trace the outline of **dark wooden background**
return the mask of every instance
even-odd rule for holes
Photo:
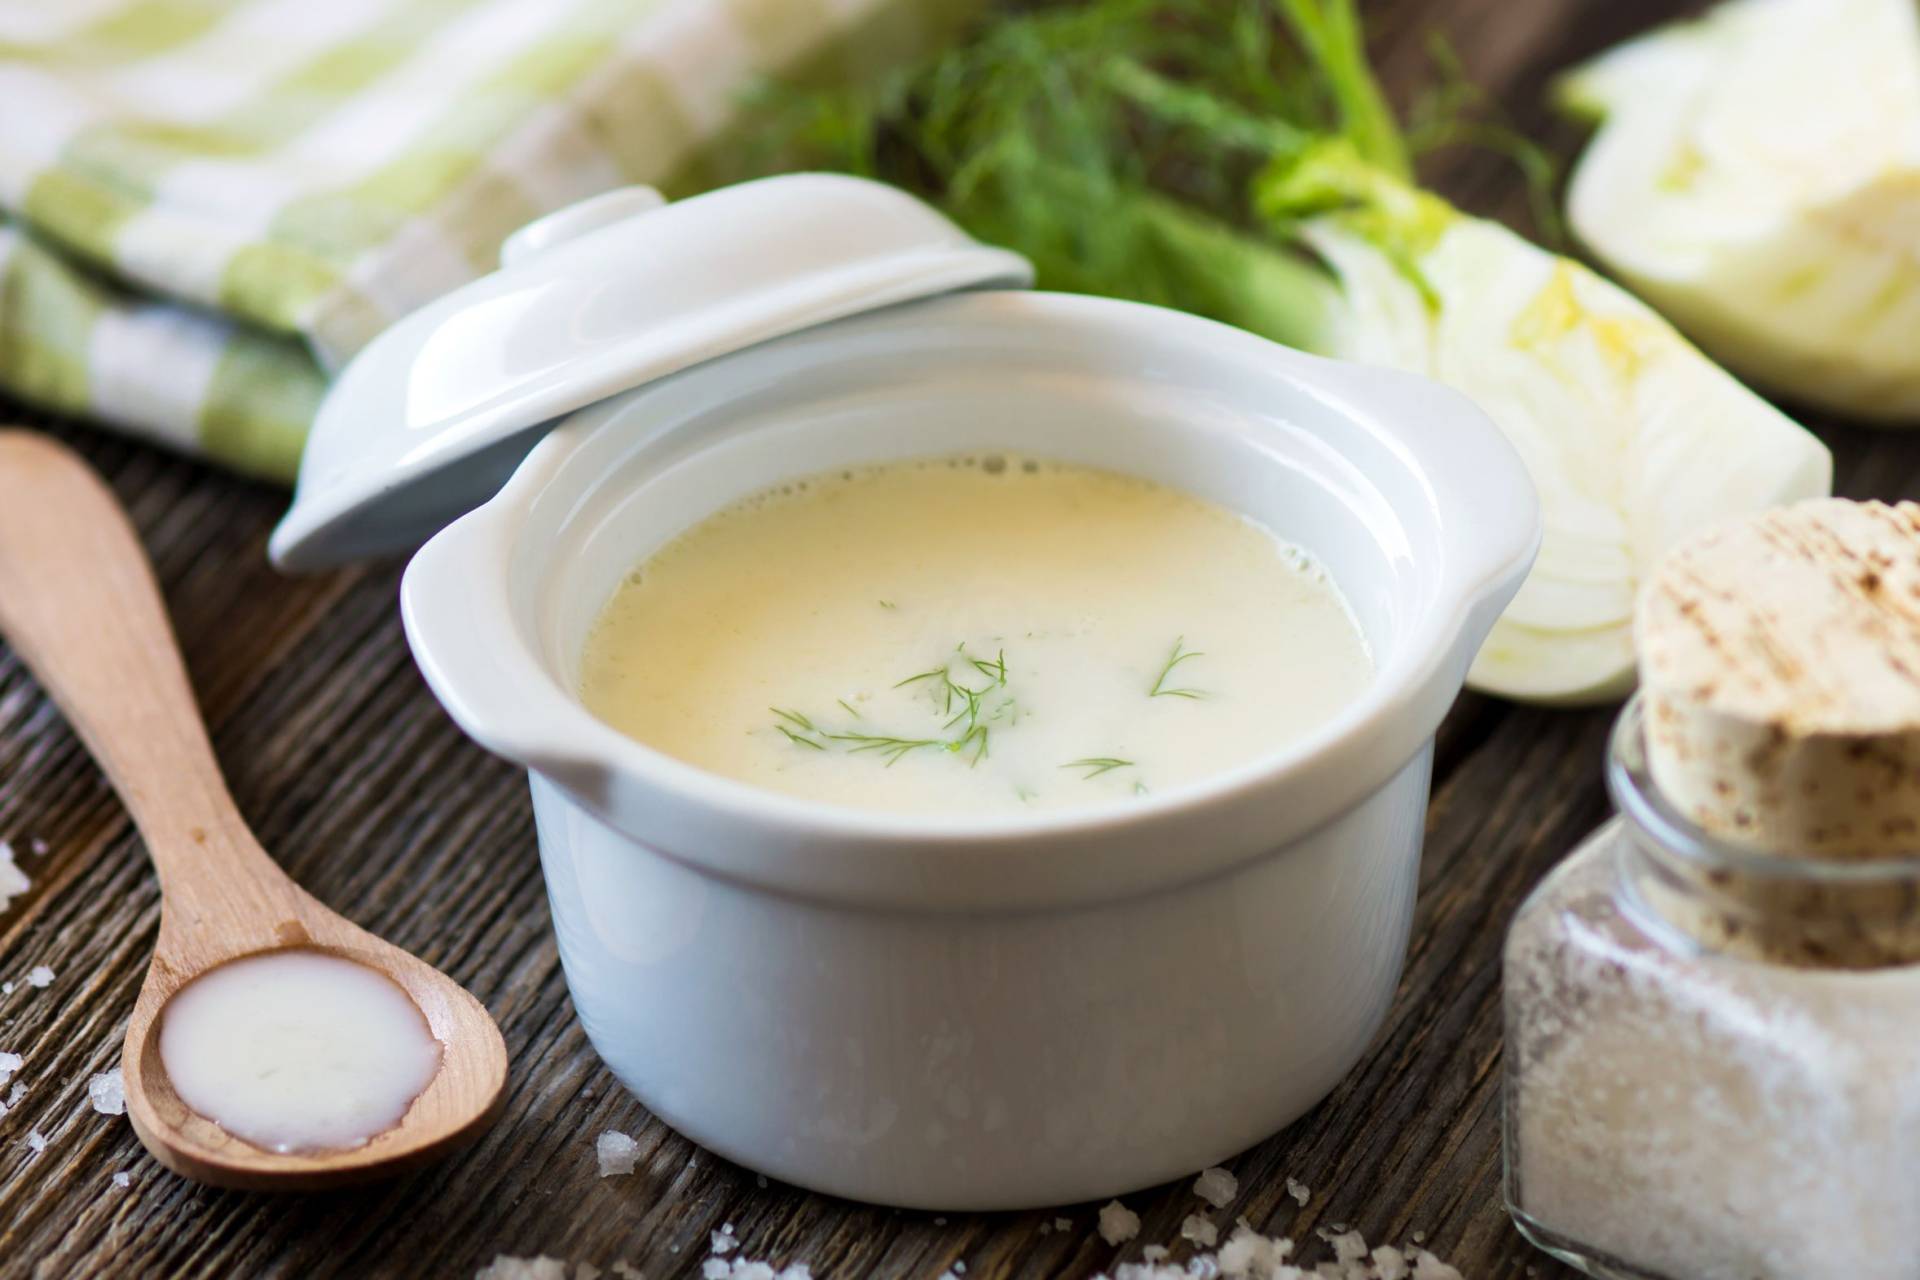
[[[1092,1205],[1067,1207],[1073,1230],[1042,1234],[1054,1211],[935,1219],[771,1188],[656,1123],[600,1066],[574,1020],[550,933],[523,777],[466,741],[433,702],[408,656],[396,611],[396,564],[289,581],[267,568],[263,546],[286,495],[16,408],[4,418],[37,423],[74,442],[112,479],[154,555],[201,700],[241,807],[288,869],[323,900],[464,981],[501,1020],[514,1061],[510,1102],[500,1124],[473,1150],[389,1187],[277,1200],[196,1188],[147,1160],[126,1123],[88,1110],[86,1077],[111,1066],[157,924],[157,891],[125,815],[55,711],[0,645],[0,836],[13,842],[35,885],[0,921],[0,977],[18,984],[0,1003],[0,1049],[26,1054],[24,1103],[0,1120],[0,1273],[9,1276],[470,1276],[498,1252],[637,1266],[652,1280],[697,1273],[710,1228],[735,1223],[745,1256],[810,1263],[817,1277],[935,1277],[957,1260],[975,1277],[1089,1277],[1174,1237],[1194,1202],[1185,1183],[1127,1197],[1145,1225],[1132,1245],[1110,1249],[1094,1234]],[[1229,1214],[1300,1240],[1306,1262],[1330,1257],[1314,1228],[1350,1224],[1376,1242],[1404,1242],[1416,1231],[1470,1280],[1572,1275],[1520,1241],[1500,1206],[1498,957],[1505,927],[1528,888],[1606,814],[1598,773],[1608,713],[1528,710],[1465,696],[1441,732],[1414,941],[1391,1021],[1367,1057],[1322,1106],[1231,1163],[1242,1189]],[[1428,36],[1440,31],[1514,122],[1568,154],[1578,139],[1546,116],[1541,91],[1549,73],[1672,12],[1672,6],[1612,0],[1397,0],[1365,5],[1381,71],[1403,101],[1428,76]],[[1854,496],[1920,496],[1920,447],[1903,436],[1847,430],[1806,416],[1837,450],[1840,491]],[[1466,207],[1528,226],[1524,193],[1511,168],[1487,156],[1450,156],[1429,165],[1428,180]],[[607,1127],[637,1135],[643,1159],[632,1177],[597,1179],[592,1139]],[[46,991],[18,982],[39,963],[58,973]],[[1313,1189],[1304,1209],[1284,1195],[1288,1175]],[[51,1139],[38,1157],[24,1143],[30,1128]]]

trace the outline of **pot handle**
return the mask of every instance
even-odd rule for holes
[[[548,670],[517,623],[505,571],[508,538],[494,512],[484,506],[449,524],[413,556],[400,584],[402,621],[411,651],[430,689],[459,727],[489,752],[548,776],[587,799],[604,792],[610,774],[585,746],[598,731],[611,732],[576,705]]]

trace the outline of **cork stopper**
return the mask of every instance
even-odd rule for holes
[[[1669,553],[1643,588],[1636,620],[1648,769],[1666,801],[1712,837],[1777,857],[1852,866],[1920,859],[1920,506],[1820,498],[1716,528]],[[1857,965],[1906,962],[1920,956],[1920,923],[1911,882],[1895,879],[1847,886],[1743,877],[1737,868],[1717,872],[1710,888],[1724,909],[1708,931],[1753,940],[1768,957],[1803,963]]]
[[[1643,590],[1636,619],[1651,771],[1665,796],[1698,825],[1717,836],[1785,856],[1847,860],[1920,855],[1920,505],[1822,499],[1798,504],[1716,529],[1683,545],[1661,562]]]

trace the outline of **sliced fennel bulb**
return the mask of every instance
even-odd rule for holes
[[[1385,199],[1374,177],[1374,203],[1364,211],[1308,216],[1296,228],[1338,277],[1341,304],[1324,308],[1325,329],[1305,345],[1325,354],[1422,373],[1468,394],[1497,423],[1522,456],[1539,492],[1545,535],[1536,565],[1474,662],[1469,683],[1480,690],[1527,701],[1578,703],[1623,697],[1634,682],[1633,610],[1638,584],[1662,551],[1700,526],[1739,513],[1830,491],[1831,457],[1817,440],[1704,357],[1643,303],[1581,265],[1538,248],[1497,224],[1460,214],[1435,198],[1409,189]]]
[[[1920,423],[1920,7],[1911,0],[1731,0],[1694,21],[1661,29],[1616,48],[1562,81],[1564,104],[1601,122],[1569,185],[1568,220],[1595,255],[1719,359],[1759,384],[1849,415],[1891,424]]]

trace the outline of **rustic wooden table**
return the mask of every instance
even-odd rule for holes
[[[1065,1208],[1072,1230],[1046,1230],[1056,1212],[940,1217],[870,1208],[775,1185],[698,1149],[651,1118],[600,1066],[572,1015],[547,918],[525,785],[517,771],[483,754],[449,723],[415,672],[398,623],[394,564],[289,581],[267,568],[263,546],[286,496],[132,444],[18,411],[4,415],[69,437],[112,479],[154,555],[215,740],[242,808],[287,868],[323,900],[465,981],[501,1020],[515,1065],[506,1115],[478,1147],[394,1185],[334,1195],[274,1199],[199,1189],[147,1160],[127,1124],[88,1109],[86,1078],[112,1066],[157,923],[157,892],[129,822],[72,735],[4,647],[0,647],[0,834],[19,850],[34,887],[0,919],[0,1050],[24,1053],[25,1100],[0,1120],[0,1275],[470,1276],[499,1252],[637,1267],[653,1280],[697,1273],[711,1229],[733,1222],[747,1257],[807,1261],[818,1276],[934,1277],[961,1260],[971,1277],[1093,1275],[1167,1241],[1196,1204],[1186,1183],[1129,1196],[1144,1229],[1122,1249],[1099,1241],[1091,1205]],[[1441,731],[1414,940],[1390,1021],[1367,1057],[1320,1107],[1231,1163],[1242,1190],[1227,1214],[1300,1240],[1305,1261],[1330,1257],[1315,1228],[1347,1223],[1375,1242],[1404,1242],[1415,1232],[1472,1280],[1572,1274],[1522,1243],[1501,1209],[1499,949],[1519,899],[1607,811],[1598,774],[1608,711],[1528,711],[1468,695]],[[1575,137],[1547,119],[1540,97],[1548,73],[1670,12],[1669,6],[1594,0],[1400,0],[1368,5],[1380,68],[1402,97],[1426,75],[1428,33],[1440,30],[1511,119],[1567,152]],[[1920,496],[1920,444],[1816,423],[1838,452],[1840,491],[1855,496]],[[1509,167],[1483,156],[1455,156],[1430,166],[1430,181],[1469,208],[1526,223],[1526,198]],[[642,1158],[632,1177],[598,1179],[592,1139],[608,1127],[636,1135]],[[20,981],[43,963],[57,974],[45,990]],[[1305,1207],[1286,1196],[1289,1175],[1312,1189]],[[50,1141],[36,1156],[25,1141],[31,1129]]]

